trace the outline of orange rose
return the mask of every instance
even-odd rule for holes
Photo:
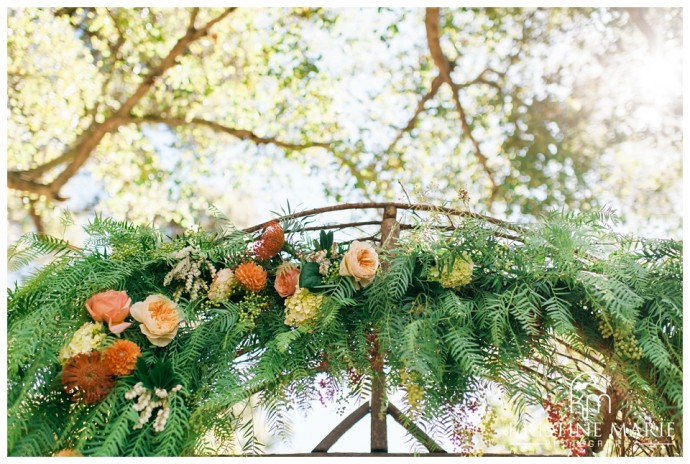
[[[354,276],[356,288],[368,286],[373,280],[379,265],[378,255],[371,244],[361,242],[357,241],[353,241],[348,252],[344,255],[340,265],[339,274],[342,276]]]
[[[140,323],[140,329],[152,344],[159,347],[167,346],[177,334],[179,324],[183,319],[183,313],[175,304],[175,303],[163,295],[159,294],[147,297],[143,302],[138,302],[131,306],[131,311],[132,317]]]
[[[274,287],[280,296],[284,298],[291,296],[295,293],[299,281],[300,269],[291,263],[285,262],[278,267]]]
[[[100,322],[103,321],[107,322],[110,331],[117,334],[122,332],[132,324],[123,322],[130,315],[130,310],[131,300],[125,291],[108,290],[94,295],[85,302],[85,306],[94,321]]]

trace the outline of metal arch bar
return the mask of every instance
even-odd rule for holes
[[[393,404],[388,402],[387,413],[391,416],[429,451],[429,453],[439,453],[446,454],[447,452],[408,417]]]
[[[342,436],[371,411],[369,402],[363,404],[354,411],[341,422],[313,449],[311,453],[326,453]],[[407,431],[425,447],[431,454],[448,454],[445,450],[394,405],[388,402],[386,413],[392,417]]]
[[[342,436],[360,420],[370,412],[370,406],[368,401],[359,407],[335,427],[312,451],[312,453],[326,453]]]

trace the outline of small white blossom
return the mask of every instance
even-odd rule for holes
[[[328,259],[324,259],[319,265],[319,274],[324,275],[324,276],[328,274],[328,271],[331,263]]]
[[[155,409],[160,408],[157,413],[152,426],[155,432],[159,432],[163,431],[170,415],[169,398],[182,389],[182,385],[178,384],[169,391],[162,388],[155,388],[151,391],[145,388],[140,381],[132,389],[125,393],[125,398],[131,400],[138,397],[138,401],[132,406],[135,411],[140,412],[138,422],[133,427],[133,429],[141,429],[151,418]]]

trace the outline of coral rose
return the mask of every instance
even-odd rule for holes
[[[134,319],[141,323],[140,328],[143,333],[153,345],[160,347],[166,347],[173,339],[177,333],[179,324],[183,319],[184,314],[175,304],[175,303],[163,295],[158,294],[147,297],[143,302],[136,302],[131,308],[131,314]]]
[[[277,274],[274,287],[280,296],[284,298],[291,296],[295,293],[299,281],[300,269],[296,266],[290,263],[285,262],[279,266],[277,270]]]
[[[85,302],[85,306],[94,321],[100,322],[103,321],[107,322],[110,331],[117,334],[122,332],[132,324],[123,322],[130,315],[130,310],[131,300],[125,291],[108,290],[94,295]]]
[[[373,280],[379,265],[378,255],[371,244],[361,242],[357,241],[353,241],[348,252],[344,255],[340,265],[339,274],[342,276],[354,276],[356,288],[368,286]]]

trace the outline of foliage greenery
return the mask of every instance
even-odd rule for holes
[[[320,248],[331,249],[332,235],[323,233],[316,241],[292,222],[282,254],[260,264],[269,270],[269,285],[257,296],[238,292],[225,301],[213,304],[203,294],[191,302],[184,292],[178,302],[186,315],[177,335],[164,349],[152,346],[134,325],[121,335],[143,348],[136,375],[119,379],[105,400],[92,406],[74,402],[61,390],[58,353],[81,324],[90,320],[83,303],[98,291],[124,289],[135,302],[155,293],[174,294],[163,282],[171,267],[171,254],[191,245],[218,268],[233,268],[246,260],[255,237],[229,226],[213,231],[189,231],[172,239],[151,228],[97,217],[85,228],[90,238],[84,250],[69,249],[64,242],[38,236],[29,237],[14,258],[50,251],[57,257],[21,286],[8,291],[8,453],[40,457],[68,447],[93,456],[201,455],[218,453],[217,443],[228,443],[238,432],[246,436],[242,453],[259,450],[251,421],[243,421],[238,408],[258,392],[273,431],[286,434],[285,411],[306,406],[317,393],[319,379],[325,376],[349,386],[344,395],[365,396],[370,392],[371,352],[375,342],[385,355],[386,383],[390,389],[412,382],[425,393],[420,401],[406,404],[406,413],[442,434],[452,434],[454,406],[472,400],[485,384],[497,385],[511,396],[518,412],[549,397],[562,398],[569,382],[586,369],[605,374],[616,407],[613,419],[622,423],[674,423],[678,438],[682,433],[682,243],[670,240],[649,240],[612,233],[608,212],[585,215],[554,213],[539,223],[518,226],[466,217],[450,231],[426,221],[403,233],[395,248],[379,255],[384,265],[371,285],[357,291],[351,277],[331,278],[311,288],[327,296],[313,324],[296,328],[285,325],[283,300],[273,289],[274,270],[283,259],[296,260]],[[155,433],[149,424],[134,431],[137,415],[124,395],[138,379],[160,384],[173,375],[184,388],[170,400],[170,416],[163,432]],[[474,264],[471,283],[458,288],[446,288],[430,277],[434,270],[469,257]],[[258,301],[262,304],[257,314],[247,310]],[[672,439],[676,454],[680,452],[680,438]]]

